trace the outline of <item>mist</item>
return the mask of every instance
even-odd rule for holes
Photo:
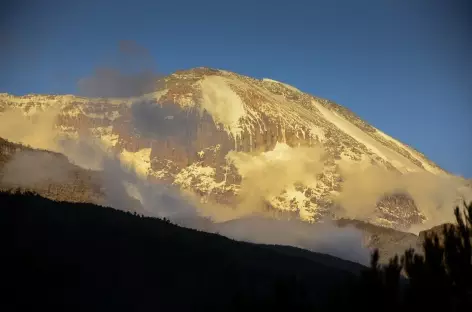
[[[241,199],[237,209],[242,215],[250,213],[256,210],[261,210],[265,202],[269,201],[278,196],[285,190],[289,190],[294,187],[294,183],[301,183],[305,185],[316,185],[316,175],[322,173],[324,168],[323,162],[324,152],[322,146],[292,148],[284,143],[277,143],[274,149],[271,151],[253,155],[247,153],[230,151],[226,156],[227,160],[235,166],[242,177],[241,189],[238,194]],[[300,211],[302,218],[305,211]]]
[[[85,169],[96,170],[103,170],[103,166],[106,159],[112,156],[112,154],[106,146],[98,139],[88,134],[82,134],[77,138],[73,139],[65,137],[58,139],[56,144],[58,151],[66,155],[70,162]]]
[[[14,142],[21,143],[25,145],[40,149],[45,149],[58,152],[59,150],[57,143],[58,138],[60,135],[59,131],[55,128],[56,119],[60,111],[58,107],[51,107],[43,111],[36,112],[30,115],[26,115],[22,110],[14,108],[12,109],[8,109],[0,114],[0,136]]]
[[[175,187],[145,180],[131,168],[121,164],[118,158],[109,158],[105,160],[103,173],[108,204],[115,208],[129,211],[127,197],[133,198],[139,202],[141,208],[140,213],[149,216],[165,218],[178,225],[198,230],[220,234],[236,240],[258,243],[292,246],[328,254],[367,265],[370,257],[370,250],[363,246],[363,233],[353,227],[338,228],[335,224],[328,220],[318,224],[311,224],[298,220],[276,220],[258,210],[250,211],[239,206],[235,209],[221,205],[208,203],[204,205],[199,201],[199,197],[189,192],[182,191]]]
[[[77,84],[79,94],[88,97],[108,97],[112,98],[129,97],[134,97],[153,92],[156,90],[159,77],[156,70],[156,65],[148,50],[133,41],[124,40],[119,42],[117,55],[111,56],[112,64],[108,64],[97,68],[91,76],[80,79]]]
[[[67,159],[64,159],[64,163],[61,163],[56,156],[48,152],[34,152],[27,150],[15,153],[10,161],[6,163],[2,170],[1,182],[9,185],[13,185],[20,187],[30,188],[39,183],[43,183],[46,181],[53,183],[63,183],[68,180],[70,171],[68,164]]]
[[[353,227],[337,228],[329,219],[315,225],[297,220],[281,220],[268,213],[264,208],[267,202],[278,196],[285,190],[291,191],[297,183],[314,186],[318,183],[317,176],[325,170],[324,160],[326,153],[322,145],[294,148],[279,142],[272,151],[258,154],[251,154],[231,151],[227,154],[226,161],[235,166],[242,177],[238,207],[229,207],[215,203],[202,204],[196,194],[167,185],[149,181],[146,177],[137,174],[136,168],[124,163],[98,140],[90,136],[81,135],[78,139],[66,137],[55,128],[55,122],[60,112],[58,107],[52,107],[28,117],[18,110],[8,110],[0,116],[0,136],[15,142],[62,153],[73,163],[87,169],[100,170],[105,191],[107,205],[124,211],[135,211],[147,216],[166,218],[179,225],[200,230],[219,233],[233,239],[257,243],[289,245],[329,254],[364,264],[368,264],[369,250],[363,247],[363,233]],[[339,167],[343,180],[341,192],[332,198],[341,208],[341,216],[362,219],[374,213],[376,203],[383,195],[399,191],[409,194],[426,217],[427,222],[412,231],[453,220],[453,203],[461,196],[472,201],[472,189],[460,189],[461,181],[453,177],[433,175],[425,172],[401,175],[383,168],[358,164],[340,162]],[[156,90],[158,75],[148,52],[133,42],[121,42],[119,48],[119,55],[114,66],[107,65],[97,68],[93,74],[78,81],[78,89],[81,95],[95,97],[138,97]],[[42,159],[32,161],[32,154],[18,152],[4,168],[5,180],[28,186],[41,180],[54,179],[60,181],[68,175],[60,166],[52,168],[42,164]],[[158,110],[156,106],[138,99],[131,105],[134,127],[150,138],[163,137],[178,130],[176,123],[167,122],[166,116],[179,114],[173,106]],[[210,93],[204,102],[216,105],[206,107],[228,125],[234,125],[235,121],[227,116],[228,112],[214,103],[219,100]],[[218,87],[218,81],[208,81],[203,86],[213,91]],[[308,212],[302,209],[299,213],[300,218],[308,217]]]
[[[370,258],[370,250],[363,246],[363,233],[355,228],[350,226],[343,228],[339,228],[330,220],[326,220],[322,223],[312,224],[298,220],[280,220],[264,217],[243,217],[230,221],[215,224],[215,230],[221,234],[234,239],[256,243],[292,246],[327,254],[362,264],[368,265]]]
[[[230,160],[239,164],[244,176],[241,192],[243,200],[235,209],[214,203],[202,204],[198,196],[188,191],[182,191],[175,187],[150,181],[138,174],[135,168],[122,162],[117,156],[109,152],[98,140],[85,136],[74,139],[62,138],[53,127],[46,127],[47,131],[35,132],[35,126],[23,127],[24,131],[17,141],[22,142],[22,138],[34,138],[39,133],[41,138],[49,138],[49,143],[35,146],[62,152],[74,164],[87,169],[100,170],[106,199],[105,203],[113,208],[125,211],[134,211],[143,215],[168,219],[181,226],[220,234],[233,239],[256,243],[288,245],[326,253],[367,265],[369,250],[362,246],[362,233],[354,228],[346,228],[340,229],[330,222],[314,225],[299,221],[276,220],[261,209],[263,201],[296,181],[310,181],[322,168],[319,160],[321,149],[317,148],[301,149],[291,149],[287,146],[282,145],[274,151],[261,155],[250,156],[236,153],[229,155]],[[67,170],[50,159],[46,152],[39,158],[35,152],[19,152],[5,165],[3,181],[27,187],[36,183],[52,180],[57,182],[66,181],[68,174]],[[51,115],[47,114],[43,120],[40,114],[36,118],[36,125],[51,122]],[[259,165],[245,167],[244,162],[249,157],[254,158]],[[15,126],[29,125],[30,118],[19,118]],[[288,163],[298,164],[297,168],[286,167]],[[273,182],[265,184],[256,181],[264,175],[263,182]],[[34,140],[25,141],[31,144],[38,141]],[[272,173],[264,176],[268,169]],[[266,184],[261,188],[255,187]]]
[[[418,209],[426,218],[425,223],[416,225],[408,230],[416,234],[420,231],[445,222],[454,222],[455,218],[453,208],[464,200],[467,202],[472,201],[472,189],[464,187],[464,181],[458,177],[446,175],[436,175],[425,171],[421,172],[413,172],[402,174],[376,166],[370,166],[365,163],[352,164],[340,163],[340,169],[343,179],[342,192],[331,198],[341,206],[346,217],[362,219],[374,213],[376,208],[376,204],[384,195],[396,193],[408,194],[414,201]]]
[[[176,224],[195,229],[216,232],[234,239],[257,243],[289,245],[329,254],[364,264],[368,262],[369,250],[362,246],[363,236],[359,230],[350,227],[341,229],[328,221],[316,225],[296,220],[277,220],[263,209],[265,202],[280,194],[285,189],[289,189],[298,182],[308,185],[317,184],[316,176],[324,170],[323,158],[326,154],[322,146],[292,148],[283,143],[278,143],[273,151],[257,154],[230,152],[226,159],[237,168],[243,179],[239,193],[241,200],[237,207],[232,208],[214,203],[202,204],[196,195],[175,187],[149,181],[136,173],[135,169],[112,154],[96,139],[84,135],[75,140],[60,136],[55,128],[50,126],[54,123],[58,111],[39,113],[32,118],[24,115],[17,111],[7,112],[0,116],[0,121],[5,120],[9,126],[22,130],[14,132],[3,126],[0,136],[35,147],[62,152],[72,163],[88,169],[101,170],[103,179],[107,205],[124,211],[136,211],[144,215],[169,219]],[[425,224],[415,226],[411,231],[416,232],[443,222],[453,221],[452,207],[459,195],[471,201],[471,189],[461,187],[461,180],[453,177],[432,175],[426,172],[401,174],[379,167],[368,166],[362,163],[340,163],[339,169],[343,177],[342,191],[332,199],[341,206],[344,217],[362,219],[374,213],[376,202],[387,193],[402,192],[409,194],[428,219]],[[30,151],[16,154],[4,168],[3,182],[27,186],[46,180],[62,181],[67,178],[67,172],[60,166],[51,167],[47,152],[36,158]]]

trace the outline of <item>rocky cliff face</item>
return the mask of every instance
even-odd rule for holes
[[[18,97],[5,94],[0,94],[0,112],[15,108],[20,109],[25,115],[34,116],[37,112],[57,109],[56,134],[74,139],[88,135],[95,137],[109,150],[117,154],[123,161],[133,165],[138,173],[148,179],[173,184],[198,194],[203,202],[212,202],[232,206],[240,205],[242,195],[253,194],[248,190],[256,188],[266,207],[287,212],[307,221],[315,221],[327,216],[337,218],[338,205],[333,200],[343,187],[342,165],[366,164],[400,174],[412,172],[426,172],[436,175],[448,174],[419,152],[369,125],[343,106],[302,92],[294,87],[269,79],[255,79],[225,71],[205,68],[177,72],[160,80],[160,91],[137,98],[119,99],[91,99],[72,96],[32,95]],[[402,229],[423,221],[425,217],[409,194],[393,190],[378,199],[374,214],[367,218],[369,222]],[[247,182],[257,180],[258,174],[272,182],[284,180],[282,184],[273,185],[261,180],[267,187]],[[304,177],[287,178],[300,172]],[[300,166],[296,168],[288,165],[298,161]],[[306,153],[300,156],[300,149],[305,149]]]

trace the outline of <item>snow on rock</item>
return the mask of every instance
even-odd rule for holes
[[[444,171],[439,168],[436,166],[431,165],[429,161],[421,154],[407,145],[397,140],[381,131],[377,129],[376,128],[376,133],[382,137],[392,142],[402,148],[406,150],[417,160],[429,171],[436,174],[444,174]]]
[[[282,82],[267,78],[263,78],[262,81],[265,82],[279,84],[293,91],[297,92],[301,92],[300,90],[292,86]]]
[[[136,172],[138,174],[143,177],[147,177],[150,170],[150,166],[151,162],[150,163],[151,148],[145,148],[136,152],[132,152],[125,150],[124,148],[120,154],[120,160],[125,164],[133,168]]]
[[[203,194],[210,195],[213,189],[220,187],[226,182],[224,181],[218,183],[215,181],[215,177],[216,169],[208,166],[204,166],[200,163],[195,163],[181,170],[175,177],[174,184],[178,185],[184,189],[194,189]]]
[[[240,125],[239,120],[246,115],[244,104],[241,99],[228,85],[225,78],[217,76],[211,76],[209,77],[205,77],[201,82],[202,95],[201,108],[207,111],[213,118],[215,122],[223,124],[225,129],[235,137],[239,136],[242,130]]]
[[[355,125],[336,113],[326,108],[314,100],[313,103],[321,113],[325,119],[333,124],[342,131],[352,137],[359,142],[363,144],[374,153],[386,161],[390,162],[398,169],[402,172],[419,171],[424,170],[406,158],[382,144],[377,141],[369,135],[367,134]]]
[[[305,195],[306,186],[316,186],[318,182],[317,175],[323,171],[322,156],[322,151],[319,147],[303,148],[293,148],[284,143],[278,142],[273,150],[254,155],[243,152],[230,152],[227,156],[228,161],[234,165],[242,177],[241,190],[241,194],[246,194],[255,201],[247,204],[254,204],[259,200],[263,200],[269,203],[275,208],[282,210],[293,211],[298,213],[300,218],[307,220],[312,220],[317,206],[309,200],[311,199]]]
[[[30,121],[45,112],[53,112],[57,118],[56,127],[2,127],[10,122],[9,118],[0,123],[0,135],[8,139],[23,139],[35,144],[50,142],[57,135],[78,141],[90,134],[105,146],[106,152],[116,153],[123,163],[134,168],[141,177],[146,177],[174,184],[197,193],[206,200],[211,197],[230,206],[242,196],[261,201],[277,209],[293,212],[302,220],[315,221],[331,212],[333,196],[339,195],[346,184],[340,167],[364,164],[403,174],[425,172],[440,175],[447,173],[417,151],[364,122],[354,114],[336,103],[307,94],[287,84],[271,79],[256,79],[227,71],[207,68],[196,68],[177,72],[162,79],[163,89],[146,95],[124,99],[85,98],[71,95],[37,95],[15,96],[0,93],[0,115],[18,108],[18,120],[25,120],[25,125],[31,125]],[[163,110],[163,117],[155,123],[166,122],[161,129],[166,131],[154,136],[136,132],[130,105],[138,101],[146,101]],[[387,218],[394,213],[400,215],[396,210],[388,216],[379,216],[377,222],[393,227],[399,222]],[[128,187],[129,194],[136,193]],[[178,125],[173,128],[164,125]]]

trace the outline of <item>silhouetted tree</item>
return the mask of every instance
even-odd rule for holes
[[[466,309],[472,309],[472,253],[471,249],[472,209],[472,201],[468,206],[464,201],[464,213],[460,213],[459,206],[454,209],[457,225],[444,225],[441,240],[436,233],[426,234],[423,244],[423,254],[418,254],[412,249],[407,250],[400,259],[396,256],[390,260],[388,265],[382,266],[378,265],[379,255],[377,249],[373,254],[371,260],[371,267],[362,276],[362,281],[367,293],[376,303],[387,304],[390,309],[401,305],[405,310],[441,310],[454,311]],[[407,280],[403,288],[401,272],[406,276]]]

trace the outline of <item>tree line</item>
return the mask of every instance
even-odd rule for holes
[[[84,203],[55,202],[31,193],[0,192],[0,240],[4,265],[0,267],[0,287],[6,300],[0,300],[0,310],[10,311],[21,306],[28,309],[91,310],[98,309],[119,311],[159,309],[163,311],[174,309],[213,311],[251,311],[255,310],[286,311],[332,311],[360,309],[366,311],[472,311],[472,263],[471,246],[472,224],[472,202],[463,209],[455,208],[456,225],[444,225],[440,236],[434,233],[425,236],[422,254],[410,248],[402,255],[393,257],[387,265],[379,265],[379,251],[372,253],[370,268],[361,268],[354,274],[304,258],[302,253],[287,254],[283,246],[264,246],[233,241],[222,236],[178,227],[166,219],[162,220]],[[318,259],[329,256],[310,253]],[[7,303],[7,307],[1,310],[1,305]]]
[[[369,305],[372,309],[382,306],[384,310],[420,311],[472,311],[472,256],[471,252],[472,222],[472,202],[468,205],[464,202],[464,209],[455,208],[454,212],[456,220],[456,225],[442,225],[442,236],[435,233],[426,234],[422,247],[423,253],[418,253],[413,249],[406,250],[403,255],[392,257],[387,265],[379,265],[379,254],[377,250],[372,254],[370,268],[363,272],[361,278],[362,289],[364,290],[364,303]]]

